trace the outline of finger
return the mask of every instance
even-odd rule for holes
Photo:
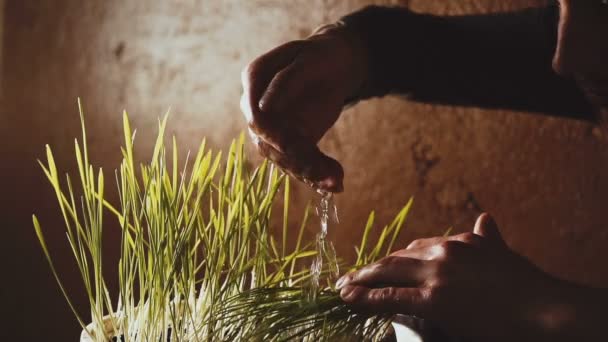
[[[272,161],[283,170],[292,176],[310,185],[316,189],[336,193],[343,191],[343,180],[344,174],[342,166],[334,159],[322,153],[317,146],[311,143],[294,144],[280,151],[262,139],[257,139],[257,146],[260,153],[264,156]]]
[[[419,239],[415,240],[409,244],[406,248],[406,250],[428,248],[432,246],[441,244],[442,242],[449,241],[458,241],[476,246],[480,246],[482,239],[479,235],[469,232],[459,234],[450,236],[442,237],[438,237]],[[400,251],[395,252],[399,253]]]
[[[343,184],[344,172],[340,163],[336,160],[324,154],[317,148],[314,149],[315,154],[310,163],[308,176],[306,177],[316,189],[336,193],[342,192],[344,189]]]
[[[242,107],[244,107],[244,113],[247,118],[249,123],[253,123],[256,125],[265,125],[264,118],[260,116],[260,101],[267,87],[277,73],[291,63],[297,55],[302,45],[302,41],[293,41],[278,47],[261,56],[248,65],[241,74],[243,90],[243,100]]]
[[[298,100],[310,89],[314,87],[314,70],[311,70],[314,66],[303,67],[295,61],[277,73],[268,85],[260,101],[260,109],[266,113],[273,113],[277,115],[283,115],[284,112],[290,110],[290,105],[297,105]]]
[[[424,316],[428,302],[425,288],[386,287],[382,288],[369,288],[362,286],[350,286],[343,287],[340,293],[341,298],[347,303],[359,309],[373,313],[381,313],[406,314],[420,316]]]
[[[419,248],[411,249],[413,248],[399,250],[390,254],[390,256],[403,257],[415,259],[423,260],[427,261],[434,260],[440,255],[440,249],[433,247],[440,246],[440,244],[436,244],[428,247]]]
[[[475,224],[474,229],[474,233],[485,238],[495,242],[501,245],[506,245],[501,235],[497,225],[494,219],[487,213],[482,213],[478,218]]]
[[[409,245],[408,248],[399,250],[393,252],[388,256],[405,257],[423,260],[427,260],[428,255],[428,248],[409,248]]]
[[[430,238],[425,238],[417,239],[408,244],[408,246],[404,249],[408,250],[417,249],[428,247],[437,244],[446,239],[445,237],[434,237]],[[398,251],[393,253],[394,254],[401,252],[402,251]]]
[[[428,262],[422,260],[410,258],[393,256],[389,256],[375,263],[368,265],[357,271],[348,274],[339,279],[336,284],[336,288],[342,288],[349,285],[356,285],[369,287],[394,286],[408,287],[415,286],[423,283],[430,271],[427,267]]]

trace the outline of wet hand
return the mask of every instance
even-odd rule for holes
[[[338,28],[320,34],[316,34],[305,40],[293,41],[280,46],[255,59],[244,70],[242,74],[243,93],[241,99],[241,109],[247,120],[250,133],[260,153],[273,161],[286,171],[320,190],[339,192],[343,189],[343,168],[337,161],[321,152],[317,146],[318,142],[337,120],[347,99],[359,89],[365,77],[365,62],[362,58],[363,54],[347,33]]]
[[[543,329],[542,319],[551,319],[546,310],[560,285],[559,281],[542,272],[527,260],[511,251],[503,241],[495,223],[487,214],[483,214],[477,221],[473,232],[453,236],[416,240],[406,248],[357,271],[346,275],[338,281],[337,286],[344,301],[361,310],[376,313],[395,313],[418,316],[429,320],[454,336],[485,340],[524,340]],[[526,336],[516,335],[525,332]]]

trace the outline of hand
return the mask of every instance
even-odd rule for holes
[[[343,191],[343,168],[337,161],[322,153],[316,145],[337,120],[347,99],[355,93],[361,86],[365,77],[365,62],[361,48],[353,37],[343,28],[335,28],[312,36],[308,39],[289,42],[272,50],[256,59],[245,68],[242,74],[243,93],[241,100],[241,108],[247,120],[250,133],[261,154],[273,161],[286,171],[320,190],[335,192]]]
[[[567,286],[539,270],[528,261],[512,252],[503,241],[495,223],[486,213],[478,218],[473,233],[466,233],[454,236],[416,240],[403,250],[341,278],[336,286],[342,290],[340,294],[344,301],[360,309],[374,313],[397,313],[416,316],[429,320],[450,335],[485,341],[507,340],[511,341],[534,340],[545,340],[548,331],[559,326],[561,320],[566,320],[567,310],[556,310],[558,301]]]

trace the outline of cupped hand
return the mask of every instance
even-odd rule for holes
[[[560,285],[559,281],[542,272],[527,260],[511,251],[503,241],[495,223],[486,213],[478,218],[473,232],[452,236],[416,240],[407,247],[377,262],[342,277],[337,284],[343,300],[361,310],[377,313],[394,313],[412,315],[427,319],[453,336],[492,341],[503,340],[519,341],[542,335],[542,330],[552,323],[552,312],[545,310],[555,296]]]
[[[247,120],[250,133],[260,153],[273,161],[286,171],[320,190],[335,192],[343,191],[343,167],[334,159],[321,152],[317,146],[318,142],[337,120],[345,103],[361,86],[365,77],[365,63],[361,49],[347,32],[338,27],[312,36],[305,40],[293,41],[280,46],[255,59],[244,70],[242,74],[243,93],[241,99],[241,108]]]

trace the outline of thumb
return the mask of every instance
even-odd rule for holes
[[[491,240],[498,243],[502,245],[506,245],[501,235],[497,225],[493,218],[487,213],[482,213],[478,218],[475,224],[473,233],[478,235]]]

